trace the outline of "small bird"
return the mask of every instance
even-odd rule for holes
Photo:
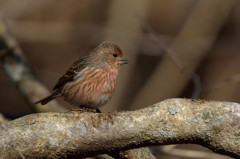
[[[120,67],[124,64],[128,64],[128,59],[125,57],[123,57],[122,51],[119,46],[111,42],[103,42],[89,53],[87,56],[83,57],[78,60],[74,62],[64,75],[59,79],[53,90],[52,94],[41,100],[35,103],[36,104],[40,103],[43,105],[58,97],[63,97],[65,101],[71,104],[80,108],[95,109],[99,112],[99,108],[109,102],[114,92],[116,86],[116,82]]]

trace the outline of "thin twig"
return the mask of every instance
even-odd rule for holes
[[[157,43],[160,49],[169,56],[179,69],[190,78],[191,78],[193,82],[194,88],[192,95],[192,98],[196,99],[197,97],[198,99],[201,89],[201,84],[199,75],[195,73],[192,69],[189,68],[185,65],[184,64],[177,55],[177,53],[176,53],[170,49],[165,45],[161,42],[161,40],[155,35],[157,35],[154,31],[152,27],[147,23],[144,23],[143,21],[143,27],[147,33],[148,33],[151,38],[153,42]]]
[[[230,77],[228,77],[219,81],[217,81],[213,83],[204,85],[202,89],[200,90],[205,91],[209,90],[214,89],[225,86],[226,85],[233,83],[237,83],[240,82],[240,74],[236,74]]]

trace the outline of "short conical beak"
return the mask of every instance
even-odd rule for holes
[[[123,57],[119,59],[119,65],[128,64],[128,59],[125,57]]]

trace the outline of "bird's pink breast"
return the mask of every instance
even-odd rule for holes
[[[79,106],[83,105],[86,107],[97,108],[104,105],[105,104],[110,100],[114,92],[115,87],[116,83],[116,79],[118,74],[118,70],[114,70],[110,72],[108,71],[97,69],[89,69],[84,72],[83,75],[74,80],[74,81],[66,83],[62,90],[62,93],[65,100],[74,105]]]

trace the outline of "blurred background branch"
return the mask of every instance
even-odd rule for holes
[[[52,111],[58,112],[62,112],[67,109],[65,109],[56,103],[56,101],[52,102],[49,104],[45,106],[37,105],[33,104],[34,102],[50,93],[45,87],[36,77],[31,67],[28,63],[21,49],[18,45],[16,40],[15,39],[11,34],[3,17],[0,14],[0,39],[2,39],[2,41],[1,45],[3,45],[7,48],[5,48],[1,51],[2,53],[0,59],[3,66],[8,76],[18,89],[18,90],[23,97],[35,112],[47,112]]]

